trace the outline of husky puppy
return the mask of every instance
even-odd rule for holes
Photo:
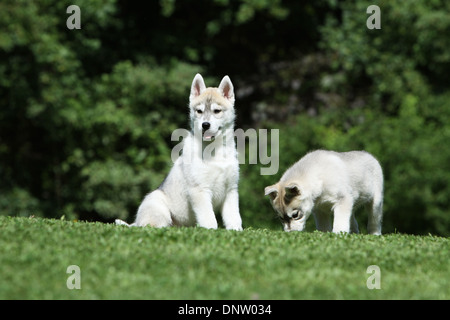
[[[368,225],[368,233],[380,235],[381,231],[383,196],[383,174],[379,162],[370,154],[364,151],[354,151],[341,153],[330,151],[319,150],[307,154],[285,172],[279,182],[274,185],[265,188],[265,195],[270,197],[271,203],[281,220],[285,231],[302,231],[309,216],[313,212],[317,229],[321,231],[331,231],[335,233],[346,232],[359,232],[358,225],[354,216],[354,209],[360,205],[365,205],[369,212]],[[330,221],[332,211],[334,215],[334,221],[332,227]]]
[[[223,77],[218,88],[206,88],[202,75],[198,74],[193,79],[189,100],[191,131],[183,141],[182,153],[175,162],[170,172],[158,189],[148,194],[139,207],[135,221],[131,226],[144,226],[149,225],[155,227],[180,226],[197,226],[213,229],[218,227],[215,212],[221,212],[224,226],[228,229],[242,230],[242,223],[239,211],[238,192],[239,166],[233,132],[235,116],[234,105],[234,91],[232,82],[228,76]],[[127,224],[118,219],[115,224]]]

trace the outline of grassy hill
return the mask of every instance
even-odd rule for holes
[[[441,237],[389,234],[378,237],[367,235],[338,235],[317,232],[301,233],[249,228],[241,232],[195,228],[171,228],[167,229],[131,228],[100,223],[76,222],[35,218],[20,218],[0,217],[0,299],[450,299],[450,239]],[[71,274],[66,271],[69,265],[79,265],[81,289],[68,289],[66,283]],[[368,290],[366,283],[371,274],[366,271],[371,264],[380,267],[380,289]]]

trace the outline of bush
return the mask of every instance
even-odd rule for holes
[[[385,231],[449,234],[449,174],[450,152],[446,146],[450,132],[449,109],[450,93],[447,79],[450,72],[449,38],[450,4],[444,1],[374,1],[381,9],[381,30],[367,30],[367,2],[311,1],[302,2],[205,0],[188,3],[177,1],[151,1],[143,5],[120,0],[76,1],[82,10],[82,30],[71,31],[66,28],[66,3],[53,0],[27,1],[3,0],[0,5],[0,214],[36,215],[97,220],[125,219],[133,215],[145,194],[159,185],[170,168],[171,132],[178,127],[187,127],[187,103],[190,84],[195,73],[204,71],[204,76],[229,74],[236,88],[237,126],[280,129],[280,170],[275,176],[260,176],[260,165],[247,164],[241,165],[240,196],[244,226],[280,227],[268,202],[263,196],[264,187],[277,181],[285,170],[310,150],[323,148],[341,151],[365,148],[381,161],[385,175]],[[192,24],[192,12],[203,13]],[[217,79],[207,79],[208,86],[217,83]]]

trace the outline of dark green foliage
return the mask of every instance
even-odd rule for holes
[[[0,212],[7,214],[79,217],[89,219],[127,217],[136,209],[136,205],[150,189],[157,187],[170,167],[170,135],[175,128],[186,125],[186,97],[192,76],[201,69],[186,63],[175,61],[167,65],[157,65],[151,57],[137,61],[125,60],[114,62],[101,43],[110,37],[108,30],[117,29],[116,4],[113,0],[100,6],[87,1],[77,3],[82,9],[82,32],[70,31],[65,27],[66,8],[60,1],[55,7],[44,1],[30,3],[10,1],[1,3],[2,31],[0,35],[1,73],[0,155],[1,159]],[[102,68],[94,66],[102,62]],[[98,72],[110,69],[107,73]]]
[[[171,167],[170,152],[175,143],[169,140],[174,128],[188,127],[187,110],[189,87],[196,72],[203,72],[208,86],[216,86],[223,75],[229,74],[236,88],[237,126],[243,128],[280,128],[280,170],[275,176],[260,176],[260,165],[241,165],[240,202],[244,226],[281,228],[267,200],[263,196],[264,187],[277,181],[288,167],[310,150],[323,148],[341,151],[364,149],[374,154],[381,162],[385,176],[385,230],[450,235],[450,149],[447,145],[450,137],[450,56],[449,52],[450,6],[446,1],[292,1],[239,0],[189,1],[149,1],[144,4],[118,0],[92,1],[74,1],[81,9],[81,30],[66,29],[67,3],[53,0],[28,1],[5,0],[0,3],[0,215],[10,215],[78,218],[92,220],[131,219],[145,194],[159,185]],[[381,30],[368,30],[366,8],[373,3],[381,7]],[[360,214],[358,219],[362,225],[366,216]]]

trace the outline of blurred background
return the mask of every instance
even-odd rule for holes
[[[260,165],[241,164],[240,204],[244,227],[282,229],[264,193],[264,187],[276,182],[287,168],[310,150],[321,148],[342,151],[366,149],[381,161],[385,177],[384,231],[450,236],[450,2],[442,0],[390,1],[347,1],[325,0],[294,1],[268,0],[124,1],[1,0],[0,5],[0,215],[35,216],[109,222],[116,218],[132,220],[144,195],[159,185],[171,168],[170,151],[176,143],[169,140],[175,128],[188,128],[188,98],[191,82],[197,71],[203,74],[207,86],[217,86],[223,75],[229,75],[236,89],[237,128],[280,129],[280,165],[278,175],[260,176]],[[366,29],[367,7],[373,3],[381,7],[381,30]],[[81,8],[81,30],[68,30],[66,8],[74,3]],[[357,216],[360,225],[366,225],[366,213]]]

